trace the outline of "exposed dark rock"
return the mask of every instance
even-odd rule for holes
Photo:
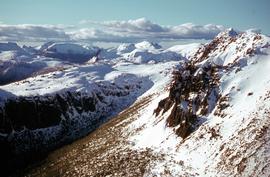
[[[104,99],[101,93],[98,97],[94,92],[92,95],[83,94],[79,92],[68,92],[70,91],[61,94],[57,94],[50,96],[39,96],[19,97],[8,99],[3,105],[0,109],[0,133],[11,133],[12,130],[19,131],[25,128],[32,130],[54,126],[59,125],[63,116],[66,120],[70,117],[67,113],[75,111],[79,114],[84,113],[82,112],[89,113],[97,111],[96,106]],[[128,95],[130,93],[126,90],[119,90],[117,91],[105,92],[106,95],[117,96],[117,97],[124,96]]]
[[[248,96],[252,96],[253,94],[253,92],[250,92],[246,95]]]
[[[61,107],[65,106],[63,100],[60,104],[58,101],[59,95],[54,96],[34,97],[21,97],[9,99],[6,101],[0,112],[1,123],[0,126],[0,133],[11,133],[11,129],[17,131],[21,130],[25,128],[32,130],[40,128],[44,128],[60,124],[60,122],[63,108],[65,110],[67,109]]]
[[[157,117],[163,110],[162,114],[170,109],[171,109],[171,113],[167,118],[167,124],[169,127],[173,127],[180,126],[176,130],[176,132],[180,137],[185,138],[196,128],[196,124],[198,119],[200,115],[206,115],[211,112],[214,107],[213,105],[217,102],[219,95],[218,85],[219,83],[219,79],[218,75],[219,67],[215,66],[199,67],[190,62],[185,65],[177,71],[173,72],[174,76],[169,92],[169,96],[163,100],[160,101],[158,106],[155,111]]]
[[[214,115],[221,117],[225,117],[227,115],[222,111],[226,108],[229,107],[228,100],[229,102],[229,96],[227,95],[225,96],[220,97],[217,103],[216,109],[214,113]]]

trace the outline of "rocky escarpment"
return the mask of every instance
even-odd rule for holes
[[[27,96],[11,96],[1,102],[0,111],[0,142],[2,150],[1,152],[1,163],[8,167],[20,166],[26,164],[28,160],[35,158],[57,147],[70,142],[94,130],[111,116],[117,113],[134,102],[138,95],[142,94],[147,89],[143,85],[148,79],[139,79],[131,84],[124,84],[120,85],[107,82],[100,82],[94,83],[92,92],[67,91],[63,91],[45,95]]]
[[[157,108],[154,113],[157,115],[162,114],[170,110],[172,110],[167,118],[167,125],[170,127],[176,127],[176,134],[185,139],[195,128],[202,116],[206,115],[212,111],[219,97],[219,91],[218,87],[219,81],[218,72],[220,68],[216,66],[199,67],[190,62],[191,63],[187,63],[183,66],[179,70],[174,72],[174,78],[169,90],[169,96],[161,101],[159,103]]]
[[[21,131],[25,129],[33,130],[38,129],[44,128],[52,126],[59,125],[61,121],[64,121],[70,117],[69,113],[74,114],[74,112],[80,113],[85,112],[96,112],[96,104],[100,102],[103,98],[102,96],[92,95],[94,96],[84,95],[79,92],[65,92],[67,93],[51,95],[43,96],[23,97],[19,97],[12,99],[8,99],[0,109],[0,121],[1,119],[0,128],[0,132],[4,134],[8,134],[14,131]]]

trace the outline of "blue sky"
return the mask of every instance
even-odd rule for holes
[[[9,24],[29,23],[38,24],[76,24],[79,20],[88,19],[98,21],[135,19],[143,17],[160,24],[165,25],[177,25],[183,23],[191,22],[197,24],[208,24],[208,23],[224,25],[242,29],[253,28],[261,28],[265,33],[270,33],[270,25],[269,21],[270,15],[270,0],[182,0],[75,0],[1,0],[0,5],[0,21]]]
[[[73,25],[73,27],[84,28],[88,27],[92,29],[79,30],[80,34],[71,33],[73,36],[80,37],[84,39],[87,33],[89,38],[99,38],[102,42],[108,34],[118,35],[121,28],[127,28],[129,32],[135,28],[135,32],[139,32],[143,33],[148,27],[152,29],[152,32],[158,32],[154,25],[157,24],[163,27],[168,25],[176,27],[173,29],[165,29],[157,35],[163,38],[174,38],[176,32],[183,29],[176,26],[183,24],[190,23],[200,26],[184,25],[184,29],[189,29],[181,38],[212,38],[217,33],[221,30],[220,26],[216,27],[202,26],[207,24],[222,25],[226,28],[233,27],[240,30],[244,30],[252,28],[261,29],[263,33],[270,35],[270,25],[269,21],[270,13],[270,0],[0,0],[0,25],[13,25],[24,24],[43,25],[45,24],[56,25],[60,24],[65,25]],[[56,37],[64,38],[67,34],[65,29],[65,34],[61,34],[60,28],[57,31],[49,32],[46,26],[46,34],[57,33]],[[114,24],[111,26],[107,24],[111,19],[122,23],[120,24]],[[131,22],[132,27],[127,22],[130,20],[136,20],[144,17],[144,22],[139,21]],[[11,32],[11,28],[4,26],[5,29],[0,30],[0,35],[6,31]],[[26,27],[19,26],[18,30],[24,30]],[[99,30],[103,27],[108,28],[105,31]],[[164,34],[166,30],[170,30],[169,37],[168,32]],[[83,20],[89,23],[79,23]],[[33,31],[33,27],[26,26]],[[49,30],[56,29],[50,26]],[[116,27],[118,33],[114,32]],[[99,29],[94,28],[99,25]],[[78,36],[84,34],[84,37]],[[193,33],[195,28],[197,31]],[[96,36],[103,36],[101,38]],[[113,36],[107,37],[112,38]]]

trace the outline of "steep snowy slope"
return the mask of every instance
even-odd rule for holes
[[[117,51],[118,54],[127,53],[132,51],[136,49],[136,45],[134,44],[122,44],[118,46]]]
[[[147,176],[163,175],[176,176],[269,176],[270,172],[269,125],[269,110],[270,102],[269,98],[270,78],[268,73],[270,68],[270,50],[269,45],[270,39],[266,36],[249,32],[237,34],[230,30],[218,35],[213,41],[199,49],[190,63],[184,65],[174,75],[174,79],[168,93],[164,93],[163,99],[158,103],[153,101],[154,106],[149,107],[142,111],[142,117],[130,125],[130,129],[140,129],[130,140],[135,143],[134,149],[150,148],[159,153],[165,154],[164,160],[154,160],[151,166],[145,174]],[[150,114],[155,111],[154,115]]]
[[[168,51],[175,52],[182,55],[184,57],[188,59],[195,54],[199,47],[200,47],[204,44],[196,43],[191,43],[193,44],[180,45],[176,45],[171,47],[166,50]]]

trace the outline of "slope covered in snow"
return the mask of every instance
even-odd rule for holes
[[[269,130],[269,98],[270,78],[268,74],[270,63],[270,52],[269,45],[270,39],[266,36],[249,32],[231,35],[231,29],[229,31],[219,34],[213,41],[199,49],[192,59],[190,64],[182,66],[179,73],[175,73],[174,81],[170,87],[169,93],[164,93],[166,98],[158,103],[154,100],[155,106],[146,108],[139,119],[130,125],[130,129],[139,129],[141,130],[129,139],[135,144],[134,148],[139,149],[150,148],[159,153],[166,154],[164,160],[153,161],[153,164],[145,176],[165,175],[167,173],[172,176],[269,176]],[[144,113],[156,111],[158,110],[158,114],[153,115]],[[204,85],[209,82],[209,86],[200,86],[201,81]],[[211,89],[216,90],[214,95]],[[215,76],[215,80],[210,78]],[[209,67],[214,69],[212,72]],[[199,90],[194,89],[199,87]]]
[[[135,47],[139,49],[150,49],[151,50],[160,49],[163,47],[159,45],[159,44],[151,42],[146,41],[142,41],[142,42],[135,44]]]
[[[171,47],[166,50],[168,51],[175,52],[182,55],[184,57],[188,59],[189,58],[195,54],[195,53],[198,49],[198,48],[202,46],[202,44],[198,43],[190,43],[192,44],[180,45],[176,45]]]

